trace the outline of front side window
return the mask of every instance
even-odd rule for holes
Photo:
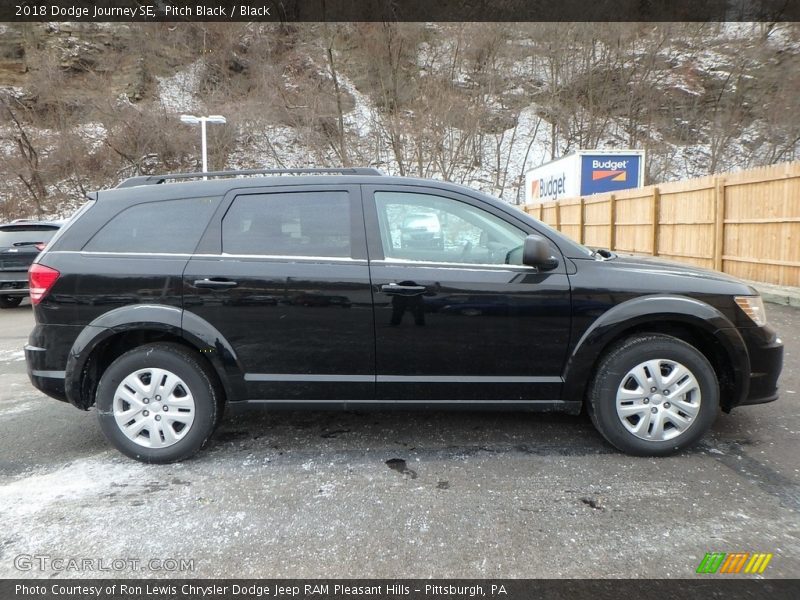
[[[511,252],[523,245],[526,234],[520,229],[485,211],[454,199],[424,193],[377,191],[375,197],[384,255],[389,260],[478,264],[520,264],[521,252]]]
[[[219,197],[211,198],[196,198],[143,203],[132,206],[119,213],[103,226],[85,246],[83,250],[99,252],[142,253],[174,253],[187,254],[193,252],[214,210],[219,202]]]
[[[341,191],[318,191],[257,194],[240,196],[235,199],[222,221],[222,249],[225,254],[326,257],[351,257],[351,217],[349,193]]]

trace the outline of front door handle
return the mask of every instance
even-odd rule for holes
[[[407,296],[420,295],[426,292],[427,288],[425,286],[415,285],[406,285],[394,283],[381,285],[381,292],[391,295],[405,295]]]
[[[238,282],[225,279],[207,278],[203,279],[194,280],[194,286],[198,288],[217,289],[229,289],[238,286]]]

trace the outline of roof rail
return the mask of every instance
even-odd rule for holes
[[[195,179],[206,177],[228,177],[258,175],[279,175],[290,174],[294,175],[307,174],[332,174],[380,176],[384,175],[379,169],[368,167],[357,167],[353,168],[305,168],[283,169],[264,169],[217,171],[203,173],[201,172],[135,176],[122,181],[116,188],[124,188],[136,186],[160,184],[164,183],[168,180]]]

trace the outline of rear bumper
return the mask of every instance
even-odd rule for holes
[[[65,371],[56,371],[38,367],[44,367],[46,352],[44,348],[33,346],[29,344],[24,347],[28,375],[31,382],[37,389],[49,396],[61,401],[67,402],[65,390]]]
[[[778,399],[778,380],[782,369],[784,348],[782,341],[773,334],[764,341],[763,337],[759,344],[749,340],[748,349],[750,360],[750,377],[748,394],[740,405],[751,405],[767,403]]]
[[[70,348],[76,334],[75,331],[81,329],[73,326],[45,325],[37,323],[29,336],[28,343],[24,349],[28,376],[33,386],[52,398],[62,401],[68,401],[66,393],[65,380],[67,360]]]
[[[29,294],[29,289],[28,276],[26,271],[18,273],[0,273],[0,295],[14,297],[27,297]]]

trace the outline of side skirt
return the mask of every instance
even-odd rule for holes
[[[253,399],[242,401],[228,402],[228,408],[235,409],[240,407],[259,408],[270,410],[330,410],[334,411],[351,410],[407,410],[512,411],[535,412],[556,412],[579,415],[583,403],[579,401],[547,400],[495,400],[485,401],[463,400],[320,400],[263,400]]]

